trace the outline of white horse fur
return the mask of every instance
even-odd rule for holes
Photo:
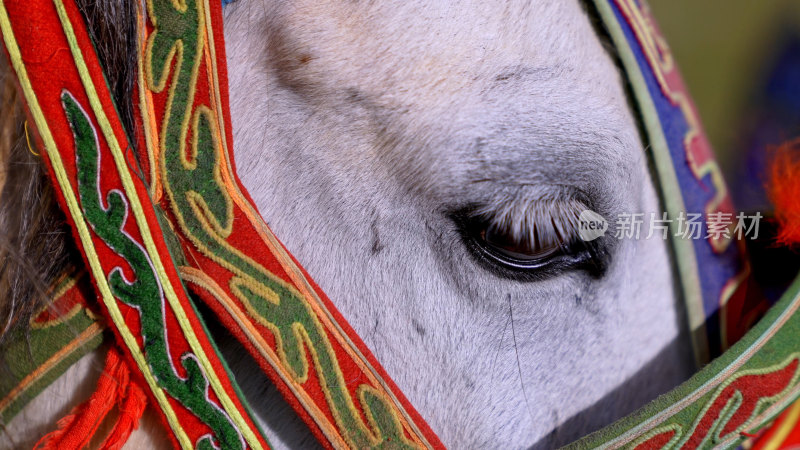
[[[470,254],[450,213],[471,204],[521,235],[533,224],[554,221],[575,203],[568,192],[589,192],[594,208],[612,220],[618,213],[649,213],[661,210],[620,72],[578,0],[477,0],[443,1],[242,0],[225,7],[225,26],[236,164],[240,176],[270,227],[318,282],[446,446],[454,448],[546,448],[566,443],[632,411],[686,378],[693,368],[666,243],[660,239],[623,239],[609,251],[609,268],[598,277],[579,270],[567,270],[538,281],[517,281],[495,275]],[[315,442],[240,348],[227,344],[234,370],[275,447],[306,448]],[[34,422],[54,427],[54,416],[42,413],[61,398],[60,413],[84,398],[75,387],[95,371],[89,357],[48,390],[48,406],[38,399],[9,425],[9,434],[20,436]],[[165,431],[150,425],[135,433],[128,448],[149,447],[142,439],[159,440]]]

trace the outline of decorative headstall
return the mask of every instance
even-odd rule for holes
[[[10,359],[24,361],[12,366],[16,380],[0,382],[0,419],[7,421],[72,363],[102,343],[104,325],[115,338],[108,365],[131,380],[115,401],[141,412],[145,396],[157,408],[174,444],[183,448],[265,448],[269,447],[197,311],[199,301],[240,341],[323,445],[336,448],[394,447],[441,448],[442,444],[330,301],[269,230],[237,176],[234,163],[220,0],[149,0],[140,12],[135,147],[123,128],[81,13],[72,0],[0,0],[0,32],[26,103],[31,129],[86,265],[86,272],[65,275],[52,290],[54,302],[34,320],[28,341],[12,342],[5,351]],[[800,394],[800,313],[800,284],[795,283],[749,332],[744,332],[768,306],[746,300],[749,267],[741,247],[730,240],[672,241],[699,363],[727,350],[686,383],[637,413],[573,445],[577,447],[671,447],[738,444],[770,422]],[[639,108],[667,212],[733,212],[732,204],[692,104],[664,42],[644,5],[638,0],[595,0],[597,11],[616,46]],[[89,442],[85,432],[96,430],[97,412],[84,407],[42,442],[53,448],[64,442]],[[114,429],[108,448],[124,440],[135,426],[135,416]],[[96,395],[110,396],[107,381]],[[30,358],[28,350],[31,341],[38,348]]]

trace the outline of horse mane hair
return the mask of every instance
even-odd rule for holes
[[[0,105],[2,109],[0,116],[0,215],[0,292],[4,293],[0,298],[0,345],[14,333],[27,331],[33,315],[47,305],[50,285],[67,270],[79,270],[82,265],[81,258],[72,241],[72,235],[65,218],[58,206],[41,157],[33,154],[36,150],[31,135],[26,129],[23,99],[10,65],[3,59],[0,63]],[[137,64],[136,3],[116,0],[76,0],[85,19],[122,121],[130,137],[134,129],[132,96]]]

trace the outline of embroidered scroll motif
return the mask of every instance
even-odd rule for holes
[[[127,140],[80,12],[72,0],[33,0],[23,3],[0,0],[0,29],[4,43],[35,126],[35,137],[49,170],[58,201],[72,227],[109,327],[126,356],[129,365],[138,369],[137,383],[144,385],[167,425],[173,444],[185,448],[244,448],[264,449],[267,445],[251,418],[189,299],[167,246],[157,211],[148,196],[144,182],[135,173],[136,162],[132,152],[125,152]]]
[[[740,432],[746,430],[764,409],[796,385],[800,374],[798,367],[798,355],[794,354],[784,362],[772,367],[744,371],[732,377],[720,386],[705,404],[695,422],[685,432],[681,424],[675,423],[659,428],[632,445],[636,449],[703,448],[716,445],[727,440],[740,438]]]
[[[189,267],[182,268],[182,275],[235,336],[239,337],[320,439],[335,447],[363,448],[390,444],[394,447],[430,447],[440,445],[433,434],[404,400],[376,365],[340,326],[341,318],[332,314],[305,277],[263,223],[236,179],[230,159],[230,131],[226,125],[227,99],[218,79],[221,47],[210,23],[218,12],[203,0],[189,0],[179,3],[169,0],[148,0],[146,22],[142,26],[147,39],[142,44],[139,109],[149,115],[142,120],[146,142],[141,146],[149,151],[142,159],[148,161],[153,197],[160,200],[183,241]],[[347,383],[346,379],[358,380],[357,384]]]
[[[68,271],[53,286],[47,307],[35,314],[30,325],[30,331],[13,336],[0,348],[3,358],[4,367],[0,368],[0,422],[7,424],[31,400],[65,372],[75,362],[101,345],[103,338],[104,323],[87,304],[87,300],[94,300],[94,293],[86,272],[73,274]]]
[[[84,216],[95,232],[112,249],[129,264],[131,273],[126,273],[123,267],[116,267],[109,273],[108,280],[113,294],[123,302],[137,309],[140,313],[141,333],[147,361],[157,382],[170,395],[182,403],[213,431],[213,435],[202,436],[195,444],[198,449],[224,448],[229,449],[244,449],[243,438],[224,411],[208,398],[209,383],[195,356],[188,352],[181,357],[182,369],[187,375],[179,376],[169,354],[163,289],[154,271],[153,264],[143,247],[124,231],[129,214],[128,200],[122,192],[116,189],[109,191],[105,197],[101,191],[100,160],[96,132],[83,109],[69,92],[62,93],[63,106],[75,138],[79,194]]]

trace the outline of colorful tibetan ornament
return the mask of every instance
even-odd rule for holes
[[[0,18],[5,44],[35,125],[38,147],[46,149],[45,159],[93,281],[104,317],[138,382],[158,409],[175,445],[182,447],[263,448],[268,446],[220,358],[192,302],[203,301],[248,350],[323,444],[334,448],[386,446],[410,448],[442,448],[441,444],[330,302],[269,231],[237,177],[233,168],[224,47],[222,43],[221,6],[218,2],[153,0],[140,13],[139,77],[136,96],[139,156],[132,154],[79,10],[71,0],[39,0],[25,4],[3,1]],[[32,63],[35,54],[53,55],[46,66]],[[169,248],[175,242],[183,243],[182,248]],[[35,27],[29,17],[35,11]]]
[[[80,12],[72,1],[3,2],[0,8],[0,18],[5,46],[20,84],[36,134],[36,140],[50,171],[60,205],[66,213],[100,301],[100,307],[129,366],[136,369],[137,380],[160,410],[174,443],[182,447],[263,448],[268,446],[249,414],[194,308],[181,282],[145,184],[131,169],[136,164],[119,119]]]
[[[303,271],[267,227],[234,171],[227,79],[219,3],[205,1],[189,2],[179,11],[171,0],[151,0],[142,14],[138,106],[141,128],[140,157],[151,195],[164,212],[179,242],[183,242],[184,262],[177,267],[188,288],[215,313],[219,321],[242,343],[321,442],[337,448],[364,448],[388,445],[405,448],[441,448],[438,439],[401,393],[325,295]]]

